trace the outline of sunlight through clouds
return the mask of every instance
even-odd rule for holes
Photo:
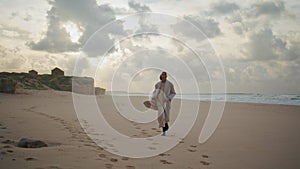
[[[79,28],[75,23],[71,22],[66,22],[68,23],[63,23],[63,25],[62,25],[65,29],[66,31],[70,36],[71,41],[74,43],[79,43],[79,40],[82,35],[83,35],[83,31],[82,33]]]

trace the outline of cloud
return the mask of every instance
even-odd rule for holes
[[[23,18],[24,20],[25,21],[31,21],[32,20],[32,16],[29,14],[25,14],[27,15]]]
[[[54,53],[69,51],[74,51],[79,48],[78,44],[72,43],[70,37],[70,35],[66,32],[64,28],[60,26],[58,17],[56,16],[49,16],[48,22],[49,22],[48,30],[45,37],[42,39],[37,43],[32,42],[28,43],[28,47],[29,46],[34,50],[39,50]],[[51,11],[54,11],[53,7]],[[51,13],[53,12],[48,12]]]
[[[285,8],[285,4],[281,1],[261,1],[253,4],[247,7],[241,8],[239,12],[233,13],[230,15],[226,16],[225,21],[232,27],[227,27],[227,30],[223,29],[225,35],[232,35],[226,37],[228,38],[236,40],[226,48],[230,50],[236,58],[241,58],[247,61],[253,61],[257,60],[261,61],[274,60],[278,59],[281,60],[295,60],[299,52],[299,41],[291,41],[290,38],[295,39],[289,34],[287,29],[283,31],[279,29],[284,27],[283,20],[292,22],[293,18],[286,14],[291,13]]]
[[[275,37],[273,34],[272,30],[268,29],[264,29],[257,32],[250,32],[248,36],[249,40],[248,42],[244,44],[244,48],[242,49],[242,53],[247,56],[247,59],[256,60],[262,60],[277,59],[278,57],[274,50],[281,50],[285,48],[285,43],[280,39]]]
[[[29,34],[30,34],[27,30],[23,30],[18,27],[5,25],[0,24],[0,36],[8,38],[20,39],[25,40],[29,38]]]
[[[138,12],[151,12],[151,10],[148,6],[144,5],[141,4],[131,0],[128,2],[129,7],[133,9]]]
[[[36,50],[40,50],[47,51],[53,53],[72,51],[77,51],[90,37],[94,33],[105,25],[115,20],[115,14],[113,10],[109,5],[105,4],[98,6],[95,0],[86,0],[88,1],[80,0],[73,1],[61,0],[56,0],[54,1],[49,1],[51,8],[47,13],[48,27],[47,31],[45,35],[40,41],[36,42],[30,42],[29,45],[32,49]],[[82,34],[77,44],[70,41],[70,36],[61,25],[67,22],[71,22],[78,27]],[[115,23],[113,29],[109,32],[103,36],[103,39],[97,47],[106,46],[111,46],[115,41],[109,37],[109,33],[114,34],[123,34],[123,28],[121,23]],[[98,55],[102,55],[105,51],[101,50],[97,50]]]
[[[286,46],[287,50],[286,54],[283,56],[289,60],[293,60],[298,59],[300,60],[300,32],[297,32],[291,31],[286,35],[286,39],[285,39],[287,44]]]
[[[277,20],[284,17],[288,18],[292,18],[290,13],[291,12],[286,9],[285,4],[283,1],[277,0],[273,1],[269,0],[266,0],[262,1],[258,1],[255,3],[249,5],[251,6],[241,7],[239,8],[239,12],[233,13],[232,14],[232,15],[227,17],[228,20],[232,22],[260,22],[267,23],[271,22],[276,19]]]
[[[232,13],[232,15],[226,17],[226,20],[231,24],[233,29],[237,34],[242,35],[246,32],[256,29],[256,30],[266,28],[270,28],[274,27],[274,23],[278,24],[279,21],[284,20],[288,20],[295,19],[295,18],[291,12],[285,7],[285,3],[281,1],[277,0],[276,1],[272,1],[266,0],[268,1],[260,1],[253,4],[247,7],[241,8],[240,8],[239,12]]]
[[[9,19],[12,19],[18,16],[18,13],[16,12],[12,12],[11,14],[11,18]]]
[[[299,86],[298,88],[297,85],[300,81],[297,77],[300,72],[299,65],[300,67],[300,58],[294,61],[278,60],[258,61],[246,62],[233,60],[224,62],[227,81],[228,92],[237,92],[235,91],[243,92],[266,93],[294,93],[300,92]]]
[[[134,13],[130,11],[126,8],[122,7],[113,7],[113,8],[115,15],[121,15],[121,16],[125,15],[125,16]]]
[[[158,32],[158,28],[154,25],[148,22],[148,20],[151,16],[152,15],[148,15],[146,12],[145,14],[141,14],[138,16],[139,18],[138,22],[139,26],[139,27],[135,32],[136,34],[148,32],[153,33],[154,31],[154,33]],[[143,36],[146,37],[146,35]]]
[[[247,43],[243,44],[242,52],[246,57],[247,60],[291,60],[291,61],[296,59],[299,58],[300,54],[300,40],[296,40],[295,37],[299,37],[299,33],[291,33],[289,34],[284,38],[274,34],[272,30],[268,28],[257,31],[248,33],[248,39],[249,39]]]
[[[10,71],[23,70],[26,64],[27,60],[21,53],[20,55],[20,50],[19,48],[9,49],[4,47],[0,45],[0,59],[1,57],[0,63],[1,71]]]
[[[76,72],[74,75],[87,76],[93,77],[89,75],[91,74],[85,74],[85,70],[86,72],[91,66],[88,60],[88,58],[84,57],[80,57],[77,53],[73,53],[55,54],[51,54],[47,53],[47,54],[42,55],[42,57],[37,55],[38,56],[28,58],[28,62],[32,63],[31,64],[30,70],[32,68],[31,67],[36,70],[40,73],[50,74],[51,70],[55,67],[58,67],[63,70],[67,76],[72,76],[74,72],[75,68],[75,64],[77,67]],[[80,65],[76,64],[76,63],[80,63]]]
[[[139,28],[134,32],[137,34],[145,32],[158,32],[157,26],[156,28],[153,24],[152,24],[148,22],[149,17],[151,17],[151,14],[144,13],[140,13],[137,17],[138,17]],[[134,1],[129,1],[128,4],[129,7],[137,12],[150,12],[152,11],[149,6],[145,5],[143,5]],[[145,38],[148,36],[146,35],[142,36]]]
[[[117,90],[127,90],[126,85],[133,76],[132,72],[136,73],[145,68],[151,68],[148,70],[156,70],[156,72],[150,76],[139,76],[139,78],[134,80],[134,86],[132,90],[143,92],[143,90],[147,92],[153,90],[153,84],[158,80],[157,76],[163,70],[151,69],[152,67],[165,68],[175,79],[180,81],[185,84],[194,83],[191,73],[195,75],[195,80],[203,85],[204,83],[208,89],[209,87],[209,79],[204,65],[202,64],[200,59],[187,47],[183,45],[178,41],[164,36],[149,36],[149,39],[145,38],[130,38],[120,42],[119,48],[117,48],[115,53],[111,53],[105,57],[103,63],[98,68],[97,78],[95,77],[100,85],[110,90],[112,77],[116,70],[118,72],[115,77],[118,80],[113,84],[117,86]],[[181,89],[187,91],[188,84]],[[185,69],[189,69],[193,72],[189,72]],[[204,90],[204,86],[202,86],[200,90]],[[177,51],[179,47],[181,50]]]
[[[224,36],[214,38],[212,41],[222,57],[227,79],[227,83],[229,92],[235,91],[248,92],[263,92],[261,93],[281,92],[292,93],[296,91],[300,91],[296,84],[300,82],[298,74],[300,73],[300,33],[298,27],[292,24],[297,21],[292,14],[291,8],[286,7],[285,2],[264,0],[253,2],[247,5],[240,5],[240,9],[236,12],[226,13],[226,15],[216,15],[211,17],[217,18],[220,23],[220,27]],[[287,81],[291,81],[291,84],[285,84]],[[210,13],[212,16],[214,13]]]
[[[176,33],[180,33],[185,36],[196,40],[201,41],[207,38],[213,38],[219,35],[221,35],[221,31],[219,27],[219,23],[213,19],[211,18],[205,18],[200,16],[196,16],[188,15],[190,16],[184,16],[183,19],[187,20],[189,23],[185,22],[187,21],[180,21],[177,23],[173,25],[173,28]],[[190,22],[192,25],[196,26],[199,30],[196,29],[190,25]],[[200,31],[204,34],[203,35],[199,35]]]
[[[134,83],[131,85],[135,85],[133,90],[140,92],[149,92],[153,90],[153,86],[158,79],[158,76],[161,71],[165,70],[169,73],[169,77],[173,76],[176,80],[182,83],[191,85],[186,85],[180,86],[184,92],[189,91],[193,83],[193,77],[184,63],[187,60],[181,60],[167,51],[163,49],[150,50],[146,48],[144,50],[137,52],[132,55],[126,57],[126,59],[111,55],[105,60],[105,64],[102,64],[96,78],[106,88],[110,91],[111,84],[113,82],[114,90],[118,90],[127,91],[127,84]],[[139,76],[138,78],[132,79],[136,73],[140,73],[137,71],[143,71],[144,68],[148,68],[146,72],[151,71],[156,74],[149,76]],[[196,75],[198,79],[198,76],[203,77],[199,74]],[[115,81],[111,81],[113,77]],[[190,62],[186,64],[190,64]],[[129,80],[133,80],[132,82]]]
[[[211,13],[220,14],[228,14],[233,12],[241,8],[235,3],[231,2],[221,1],[222,2],[214,3],[211,5],[212,10]]]
[[[253,4],[250,11],[251,13],[250,15],[254,16],[252,17],[266,16],[266,15],[273,18],[276,17],[281,16],[285,11],[285,6],[283,1],[276,0],[274,1],[262,1],[261,3],[257,3]]]

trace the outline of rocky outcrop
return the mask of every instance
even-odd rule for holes
[[[72,80],[73,88],[73,92],[80,94],[86,94],[93,95],[94,93],[94,80],[93,78],[83,77],[73,77]]]
[[[0,92],[7,93],[15,93],[17,82],[15,80],[7,78],[0,78]]]
[[[36,74],[35,76],[31,74],[27,73],[13,73],[1,72],[0,75],[0,92],[9,93],[14,93],[19,89],[31,89],[42,90],[49,89],[49,87],[41,82],[39,79],[39,78]]]
[[[94,83],[94,79],[89,77],[84,77],[62,76],[55,76],[46,74],[42,75],[33,74],[27,73],[12,73],[2,72],[0,75],[0,92],[11,93],[15,93],[16,89],[27,89],[44,90],[51,89],[63,91],[72,91],[76,93],[85,94],[91,95],[97,93],[105,93],[105,89],[101,90],[97,89],[97,92],[95,92]]]
[[[105,95],[106,90],[104,88],[96,87],[95,88],[95,95]]]
[[[45,75],[41,75],[40,74],[39,79],[42,83],[46,85],[50,88],[55,90],[66,91],[72,91],[72,77],[70,76],[57,76]]]

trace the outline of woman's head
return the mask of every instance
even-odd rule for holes
[[[163,82],[165,82],[167,78],[167,73],[166,72],[162,72],[160,76],[160,80]]]

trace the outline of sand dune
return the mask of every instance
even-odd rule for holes
[[[198,138],[210,105],[210,102],[201,102],[199,113],[195,124],[187,136],[181,140],[177,146],[170,150],[154,157],[137,159],[119,156],[106,151],[89,138],[81,127],[74,110],[72,96],[70,92],[44,91],[30,91],[25,94],[12,95],[8,94],[0,94],[0,168],[30,168],[34,169],[41,168],[47,169],[62,168],[123,168],[127,169],[142,168],[181,168],[195,169],[200,168],[250,168],[300,168],[300,122],[300,106],[276,105],[237,103],[227,103],[225,109],[221,123],[212,137],[204,144],[198,144]],[[128,136],[139,138],[156,136],[161,134],[156,121],[144,124],[130,121],[121,116],[116,109],[110,96],[97,96],[97,100],[108,123],[121,133]],[[19,148],[14,145],[23,137],[39,139],[47,143],[48,147],[33,149]],[[145,110],[142,103],[147,98],[137,97],[131,97],[132,104],[138,110]],[[173,100],[171,123],[175,121],[181,105],[179,100]]]

